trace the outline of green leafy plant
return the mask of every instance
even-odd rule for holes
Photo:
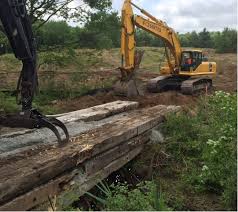
[[[0,93],[0,113],[10,113],[18,111],[20,109],[20,105],[19,107],[16,102],[16,98],[12,96],[8,95],[10,94],[5,94],[1,92]]]
[[[102,196],[97,196],[91,193],[87,192],[88,195],[103,205],[103,209],[111,211],[132,211],[159,210],[164,211],[169,209],[166,205],[161,192],[158,186],[155,182],[151,181],[146,181],[136,185],[136,186],[132,188],[126,183],[121,183],[117,185],[113,185],[109,186],[104,183],[100,183],[97,187],[101,192]]]
[[[202,191],[211,191],[222,195],[223,199],[223,202],[227,209],[235,209],[237,196],[236,190],[237,184],[236,185],[237,174],[236,163],[237,145],[236,141],[237,133],[237,94],[232,94],[219,91],[207,99],[203,99],[196,111],[196,115],[194,116],[184,113],[175,116],[173,115],[169,116],[168,119],[163,128],[165,134],[168,135],[168,142],[166,149],[169,153],[175,157],[177,162],[184,163],[184,167],[186,167],[183,173],[183,178],[186,183],[190,183],[195,189]]]

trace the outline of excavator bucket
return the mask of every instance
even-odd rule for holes
[[[119,96],[124,96],[129,97],[140,96],[144,94],[143,89],[144,91],[142,83],[140,82],[136,75],[144,53],[144,51],[136,51],[135,56],[135,68],[131,70],[125,70],[125,69],[120,67],[119,69],[121,73],[121,79],[115,83],[114,88],[114,93]]]
[[[133,76],[133,79],[131,79],[128,81],[117,81],[115,85],[114,86],[114,90],[115,94],[119,96],[123,96],[130,97],[139,96],[143,95],[143,89],[141,88],[142,86],[137,85],[139,84]]]

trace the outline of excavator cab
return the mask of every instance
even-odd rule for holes
[[[214,62],[209,62],[207,57],[205,57],[202,51],[198,50],[183,50],[181,54],[181,62],[179,75],[184,76],[192,76],[211,75],[215,75],[216,71],[216,63]]]
[[[193,71],[202,63],[203,59],[203,55],[201,51],[196,50],[192,50],[190,51],[183,51],[182,54],[181,67],[181,71]]]

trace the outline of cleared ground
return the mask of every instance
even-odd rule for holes
[[[113,91],[99,91],[92,95],[87,95],[71,100],[70,102],[65,100],[57,102],[55,106],[60,108],[64,110],[72,110],[85,108],[89,106],[92,106],[105,103],[119,99],[122,100],[131,100],[140,102],[140,107],[148,107],[153,106],[159,104],[163,104],[167,105],[171,104],[176,105],[188,105],[195,102],[197,100],[197,96],[190,96],[184,95],[178,92],[173,91],[169,91],[157,94],[147,93],[142,97],[135,97],[131,98],[121,97],[116,96]],[[236,92],[237,88],[237,54],[217,54],[212,50],[205,50],[209,56],[209,60],[217,62],[217,75],[214,80],[214,84],[215,90],[221,90],[229,92]],[[159,67],[161,64],[159,61],[161,54],[162,49],[150,48],[145,48],[146,51],[141,65],[141,69],[138,73],[138,77],[145,82],[149,79],[156,77],[159,73]],[[118,78],[119,74],[117,70],[104,70],[104,67],[98,68],[98,72],[94,72],[94,79],[98,78],[103,80],[108,79],[114,81],[114,78]],[[109,62],[111,61],[115,61],[113,69],[119,66],[118,59],[115,57],[120,55],[114,50],[111,51],[105,51],[104,60]]]
[[[129,100],[138,101],[141,107],[148,107],[160,104],[189,105],[197,100],[197,96],[187,96],[175,91],[170,91],[157,94],[146,93],[143,97],[130,98],[120,97],[116,96],[110,88],[113,84],[120,76],[119,71],[115,69],[120,66],[120,58],[119,49],[112,49],[110,50],[77,50],[73,53],[68,51],[61,53],[57,52],[43,53],[39,53],[40,63],[39,75],[40,81],[40,89],[42,90],[54,87],[56,89],[61,88],[63,93],[66,90],[74,91],[82,88],[84,92],[78,92],[85,94],[82,96],[78,95],[74,95],[70,98],[60,100],[56,99],[47,103],[47,105],[54,108],[58,112],[66,112],[89,107],[117,100]],[[237,54],[217,54],[213,49],[203,49],[204,53],[208,56],[209,60],[217,62],[217,75],[214,81],[215,90],[221,90],[229,92],[236,92],[237,86]],[[138,73],[138,77],[144,82],[158,75],[164,59],[164,48],[144,47],[145,53],[141,65],[141,69]],[[14,59],[13,55],[4,55],[0,57],[0,90],[10,90],[14,89],[21,66],[19,62]]]

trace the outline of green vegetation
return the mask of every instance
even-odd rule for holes
[[[35,34],[37,42],[38,50],[42,51],[47,50],[52,50],[64,48],[84,48],[101,49],[120,48],[120,35],[121,27],[120,18],[117,13],[113,12],[100,11],[92,14],[85,22],[83,27],[72,27],[63,21],[54,22],[56,21],[51,21],[45,24],[40,28],[35,28]],[[219,53],[235,53],[237,50],[237,30],[225,28],[222,32],[210,32],[205,29],[203,31],[199,32],[194,31],[183,34],[179,34],[179,38],[181,42],[182,47],[207,48],[213,48]],[[153,47],[163,47],[164,45],[160,39],[142,30],[138,29],[136,32],[136,41],[138,47],[146,46]],[[0,54],[11,52],[11,49],[5,36],[0,32]]]
[[[105,182],[101,182],[95,187],[98,189],[91,192],[86,192],[85,196],[91,200],[96,206],[96,208],[86,208],[80,207],[77,203],[67,207],[61,209],[66,210],[94,210],[92,209],[111,211],[140,211],[144,210],[149,211],[167,211],[172,209],[167,207],[164,201],[164,198],[160,189],[159,184],[153,181],[145,181],[132,186],[134,187],[130,186],[126,183],[111,184],[110,186]]]
[[[56,48],[63,47],[83,48],[102,49],[107,49],[115,47],[119,47],[120,43],[120,19],[117,13],[113,12],[109,13],[110,12],[101,11],[100,12],[91,14],[91,17],[85,22],[84,27],[70,27],[67,23],[63,21],[57,22],[52,21],[46,24],[42,27],[36,31],[37,42],[39,50],[46,49]]]
[[[236,165],[237,145],[236,141],[237,135],[237,94],[231,94],[220,91],[208,98],[208,100],[202,102],[200,106],[194,112],[197,114],[193,116],[183,113],[176,116],[170,115],[163,128],[164,133],[168,136],[165,148],[166,153],[177,159],[173,162],[178,164],[181,168],[180,176],[183,183],[192,187],[198,192],[201,191],[207,191],[216,193],[222,195],[222,200],[227,210],[234,210],[236,207],[237,193],[237,184],[236,186],[237,172]]]
[[[79,29],[78,27],[76,30],[76,45],[77,47],[86,48],[107,49],[120,46],[120,19],[118,16],[118,14],[114,12],[110,13],[102,12],[97,13],[92,15],[90,20],[85,24],[84,28]]]
[[[70,19],[72,20],[76,20],[79,22],[84,20],[89,17],[92,13],[93,12],[101,11],[110,9],[112,4],[111,0],[83,0],[78,4],[73,4],[72,6],[72,0],[63,0],[65,1],[57,0],[27,0],[26,3],[28,10],[30,20],[35,27],[36,25],[38,29],[39,28],[41,27],[46,23],[53,17],[59,17],[62,19],[66,20]],[[89,8],[92,10],[86,10],[85,8]],[[47,16],[45,17],[46,12]]]
[[[205,195],[206,201],[210,201],[209,194],[214,194],[219,201],[219,209],[236,210],[237,193],[237,95],[220,91],[211,96],[204,96],[199,105],[181,113],[168,116],[167,121],[160,130],[166,137],[163,142],[155,142],[148,145],[141,156],[129,164],[133,173],[126,174],[139,176],[136,182],[113,183],[109,185],[102,183],[96,186],[96,191],[88,192],[87,196],[96,206],[98,210],[193,210],[189,203],[190,199],[199,198]],[[112,86],[114,78],[98,74],[96,78],[91,70],[100,70],[106,68],[117,68],[120,64],[120,57],[119,53],[121,24],[119,14],[110,10],[111,0],[82,0],[85,4],[91,8],[90,12],[86,12],[80,6],[72,9],[68,7],[71,0],[62,1],[28,0],[28,6],[37,42],[38,54],[38,63],[41,76],[39,94],[35,97],[33,106],[45,114],[62,113],[61,108],[56,106],[57,102],[64,99],[70,100],[86,94],[94,89],[107,88]],[[210,32],[204,29],[200,32],[195,31],[182,34],[178,34],[182,47],[209,48],[215,49],[216,53],[237,53],[237,30],[226,28],[221,32]],[[138,29],[136,33],[137,48],[146,50],[141,66],[142,69],[159,72],[161,63],[164,59],[163,44],[161,40],[142,30]],[[0,72],[9,72],[6,80],[11,85],[0,89],[12,90],[16,83],[16,76],[10,77],[11,72],[21,71],[21,63],[14,56],[4,33],[0,31]],[[19,111],[19,107],[16,103],[15,97],[6,92],[0,92],[0,114]],[[61,16],[65,20],[73,18],[83,23],[76,27],[71,27],[64,21],[43,21],[42,17],[46,12],[50,16]],[[74,204],[70,206],[67,210],[75,210]],[[224,60],[218,59],[222,64]],[[5,83],[4,78],[1,82]],[[231,64],[229,60],[227,64]]]
[[[216,49],[218,53],[228,53],[232,52],[236,53],[237,51],[237,31],[226,28],[221,32],[213,33],[212,37],[213,37],[215,49]]]
[[[64,22],[49,22],[38,31],[38,44],[40,49],[47,47],[48,48],[56,46],[70,46],[76,48],[85,48],[106,49],[120,47],[120,19],[117,13],[111,13],[101,12],[92,15],[90,20],[85,24],[84,28],[78,28],[80,27],[73,28],[69,26]],[[193,31],[192,33],[179,34],[179,38],[183,47],[208,48],[214,48],[219,53],[235,53],[237,50],[237,30],[225,28],[222,32],[210,32],[205,29],[200,32]],[[138,29],[136,32],[136,41],[138,47],[146,46],[155,47],[163,47],[164,45],[160,39],[142,30]],[[59,31],[64,33],[58,33]]]
[[[90,91],[101,88],[106,89],[112,86],[114,80],[113,76],[109,79],[105,78],[95,77],[93,72],[89,70],[102,66],[100,65],[102,60],[100,51],[90,50],[83,50],[85,51],[69,49],[57,52],[55,51],[41,52],[39,55],[39,64],[41,72],[39,79],[39,91],[34,99],[33,106],[46,114],[52,114],[64,112],[53,103],[65,99],[72,99],[86,94]],[[6,93],[0,92],[0,112],[3,113],[15,112],[20,109],[16,104],[15,97],[8,92]],[[4,70],[19,71],[21,66],[18,60],[11,54],[8,54],[0,56],[1,66]],[[6,90],[15,90],[18,75],[16,73],[12,78],[6,77],[6,83],[7,87],[1,86],[1,89]]]
[[[103,199],[94,195],[90,193],[86,193],[90,196],[94,198],[103,205],[103,210],[112,211],[142,211],[140,210],[153,211],[158,210],[162,211],[169,210],[165,204],[162,195],[159,190],[159,186],[155,182],[151,181],[146,181],[136,185],[135,188],[129,188],[128,184],[124,183],[116,185],[111,185],[110,187],[106,187],[102,183],[103,187],[97,186],[104,194],[105,198]]]
[[[237,30],[233,29],[226,28],[221,32],[210,32],[205,28],[204,27],[203,31],[199,32],[194,31],[183,34],[178,34],[182,47],[206,48],[211,48],[215,49],[219,53],[236,53],[237,51]],[[136,33],[137,41],[137,46],[141,46],[162,47],[163,45],[162,41],[154,36],[142,30],[137,30],[137,35]]]
[[[19,106],[16,103],[16,98],[13,97],[8,94],[3,94],[5,93],[0,92],[0,114],[3,113],[8,113],[15,112],[19,110]]]
[[[59,107],[54,104],[63,99],[71,100],[78,97],[85,95],[91,91],[97,89],[104,89],[108,88],[112,86],[112,82],[109,81],[105,82],[104,81],[100,82],[95,82],[95,84],[88,85],[80,84],[75,83],[76,78],[72,78],[71,82],[62,82],[60,83],[53,80],[48,80],[47,83],[39,92],[35,97],[33,104],[33,107],[39,109],[42,113],[47,114],[55,114],[65,112]],[[16,112],[20,110],[20,106],[18,106],[16,102],[16,98],[8,93],[4,94],[3,92],[0,92],[0,113],[11,113]],[[72,85],[69,83],[73,83]]]

